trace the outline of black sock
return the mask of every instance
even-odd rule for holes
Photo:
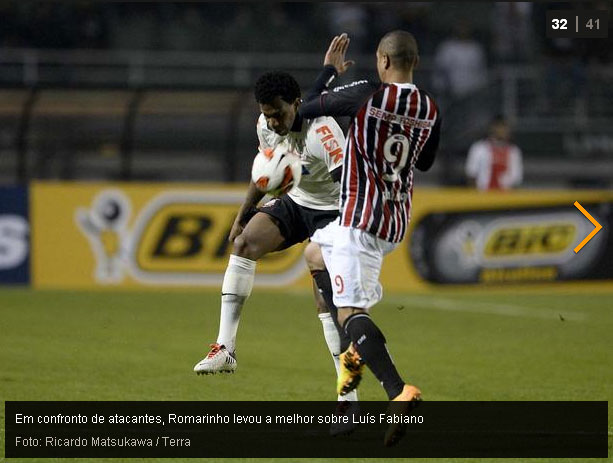
[[[325,302],[332,317],[332,319],[340,335],[341,347],[341,352],[344,352],[348,348],[351,341],[345,330],[343,330],[338,321],[338,308],[334,305],[333,300],[332,288],[329,274],[327,270],[316,270],[311,272],[311,274]]]
[[[404,386],[404,382],[398,373],[385,345],[385,337],[371,319],[369,315],[365,313],[360,313],[349,316],[343,325],[360,356],[376,377],[381,383],[387,393],[389,398],[392,399],[401,393]]]

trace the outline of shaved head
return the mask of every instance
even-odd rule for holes
[[[397,30],[387,33],[381,40],[378,47],[378,53],[388,56],[393,67],[397,69],[412,69],[417,62],[418,52],[417,42],[412,34],[405,31]]]

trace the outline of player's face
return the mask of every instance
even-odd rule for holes
[[[292,103],[288,103],[278,96],[269,104],[260,104],[260,110],[265,117],[267,122],[268,128],[272,130],[279,135],[283,136],[288,134],[294,122],[300,100],[298,99]]]
[[[497,123],[492,126],[492,135],[497,139],[504,141],[508,141],[510,138],[510,130],[507,124],[503,123]]]

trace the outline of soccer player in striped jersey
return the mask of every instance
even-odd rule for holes
[[[351,345],[341,356],[343,374],[339,377],[338,392],[344,394],[354,390],[360,381],[364,364],[368,365],[384,388],[390,400],[407,403],[421,398],[421,391],[401,378],[388,352],[385,337],[369,316],[368,310],[383,298],[379,278],[383,257],[395,249],[404,237],[410,218],[415,169],[428,170],[433,163],[440,135],[440,115],[433,99],[413,83],[413,71],[419,60],[416,41],[409,32],[395,31],[384,35],[376,52],[378,72],[381,82],[362,80],[329,90],[322,85],[320,95],[299,107],[303,117],[348,116],[352,118],[345,146],[345,160],[342,171],[339,219],[315,234],[312,240],[320,245],[334,290],[334,303],[338,309],[338,321],[351,340]],[[349,41],[345,33],[333,39],[324,60],[324,70],[316,83],[329,82],[350,64],[344,60]],[[405,431],[403,426],[391,426],[385,438],[385,445],[394,445]]]

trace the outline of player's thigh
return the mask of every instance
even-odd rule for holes
[[[256,260],[268,253],[274,251],[282,246],[285,240],[275,219],[266,213],[258,212],[251,219],[247,224],[240,235],[235,239],[234,246],[234,251],[237,255],[251,259]]]
[[[335,238],[329,263],[329,269],[334,295],[334,302],[337,307],[350,308],[368,309],[381,300],[382,296],[382,289],[379,279],[384,253],[374,237],[361,230],[344,227],[339,227]]]
[[[271,216],[277,225],[281,235],[284,239],[282,244],[278,249],[274,249],[278,251],[302,242],[309,237],[308,230],[302,219],[300,211],[301,207],[293,201],[288,194],[272,200],[263,205],[260,209],[261,212]]]

